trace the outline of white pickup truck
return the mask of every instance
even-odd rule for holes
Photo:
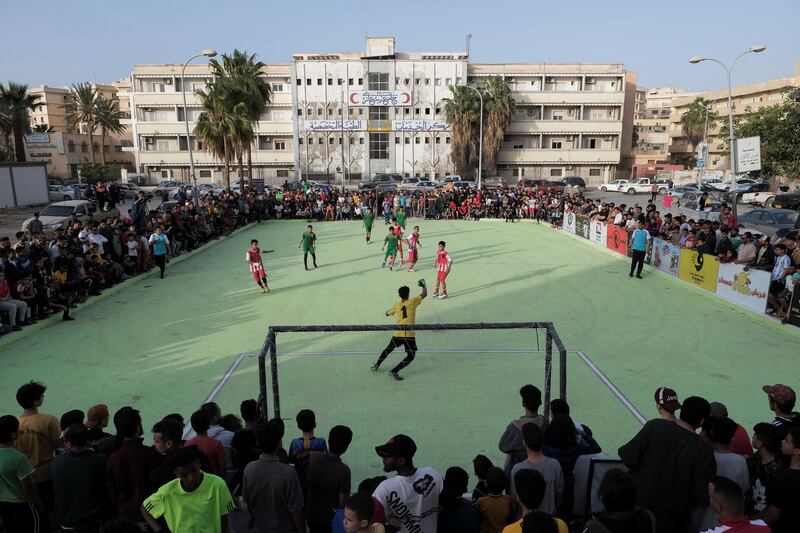
[[[668,189],[668,184],[666,181],[656,180],[649,178],[641,178],[634,181],[620,179],[600,186],[601,191],[606,191],[619,192],[631,195],[636,194],[651,193],[651,188],[654,182],[658,185],[658,190],[659,194],[665,194]]]

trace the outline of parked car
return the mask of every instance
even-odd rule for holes
[[[800,192],[794,192],[792,193],[780,194],[776,195],[772,203],[772,207],[778,209],[785,209],[800,210]]]
[[[741,203],[762,207],[771,207],[775,197],[776,193],[767,190],[759,192],[749,192],[742,194]]]
[[[745,194],[767,191],[769,188],[769,183],[753,182],[747,182],[743,183],[737,183],[736,194],[736,202],[740,204]],[[729,189],[721,195],[722,200],[729,203],[733,203],[733,194]]]
[[[49,185],[48,190],[49,200],[54,202],[74,200],[76,196],[75,192],[72,188],[61,185],[56,184],[54,185]]]
[[[154,196],[161,197],[165,191],[166,192],[169,193],[171,190],[187,185],[186,183],[177,181],[166,180],[162,180],[156,188],[152,191]]]
[[[578,187],[582,191],[586,189],[586,185],[585,181],[582,177],[576,176],[569,176],[562,179],[567,184],[573,187]]]
[[[732,185],[732,179],[727,179],[723,181],[705,182],[707,183],[716,189],[722,191],[729,191]],[[750,178],[741,177],[737,179],[737,186],[744,184],[752,184],[759,183],[758,181]]]
[[[702,192],[698,191],[686,192],[683,196],[680,203],[682,207],[699,212],[699,201],[702,195]],[[708,195],[711,200],[711,211],[709,214],[708,219],[713,220],[718,220],[720,213],[721,202],[718,198],[712,195]]]
[[[505,186],[505,182],[502,177],[498,176],[493,176],[482,179],[481,186],[488,189],[501,189]]]
[[[517,183],[517,187],[530,188],[535,188],[547,186],[547,181],[542,179],[522,178]]]
[[[372,190],[379,192],[387,192],[396,193],[401,183],[395,182],[382,182],[377,184],[376,184]]]
[[[477,188],[477,181],[460,180],[458,181],[452,181],[445,184],[454,188],[461,189],[468,189],[472,188],[473,189]]]
[[[600,190],[604,192],[626,192],[632,183],[630,180],[618,179],[611,182],[600,185]]]
[[[119,210],[115,208],[109,209],[105,211],[99,211],[97,204],[91,201],[83,200],[71,200],[51,203],[40,211],[40,220],[44,227],[44,233],[49,236],[57,229],[66,227],[71,215],[75,215],[79,220],[84,221],[88,219],[90,215],[96,219],[109,217],[112,218],[119,216]],[[22,230],[26,232],[33,217],[25,220],[22,225]]]
[[[150,191],[141,189],[136,185],[129,182],[127,183],[119,183],[118,185],[120,189],[121,195],[123,200],[135,198],[139,192],[143,192],[146,199],[150,199],[153,198],[153,193]]]
[[[370,180],[360,182],[358,185],[359,190],[365,191],[370,190],[376,190],[379,185],[392,185],[389,190],[398,188],[397,187],[404,180],[400,174],[378,174]],[[385,188],[380,190],[387,190]]]
[[[286,184],[286,189],[293,192],[298,190],[302,190],[304,181],[308,188],[320,188],[325,187],[323,183],[312,180],[302,180],[300,181],[291,181]]]
[[[166,213],[170,212],[173,208],[179,204],[179,202],[175,201],[166,201],[168,202],[163,202],[157,207],[157,211],[161,213]]]
[[[440,183],[444,184],[452,182],[461,181],[472,181],[475,179],[473,178],[462,178],[461,176],[457,175],[447,175],[442,180],[441,178]]]
[[[680,201],[681,201],[686,193],[691,192],[695,192],[699,191],[699,186],[696,184],[687,184],[674,187],[671,192],[672,197]]]
[[[800,212],[789,209],[766,208],[764,209],[756,209],[741,215],[738,218],[740,233],[745,230],[754,231],[768,235],[772,235],[782,230],[784,234],[789,230],[800,228]]]
[[[433,190],[442,186],[430,180],[421,178],[408,178],[402,181],[400,186],[403,190],[410,191],[426,191]],[[408,181],[413,180],[415,181]]]

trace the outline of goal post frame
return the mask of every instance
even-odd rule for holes
[[[258,356],[260,401],[261,412],[264,419],[268,419],[267,358],[269,358],[270,372],[273,397],[273,417],[280,418],[280,397],[278,373],[277,333],[347,332],[402,331],[491,330],[518,329],[545,330],[545,369],[544,416],[549,415],[551,393],[553,347],[554,343],[559,357],[559,397],[567,400],[567,352],[552,322],[504,322],[492,323],[480,322],[478,323],[456,323],[434,324],[398,325],[385,324],[379,325],[315,325],[293,326],[270,326]]]

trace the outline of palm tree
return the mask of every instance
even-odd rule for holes
[[[239,172],[243,191],[248,179],[253,180],[252,153],[252,145],[255,138],[255,128],[261,115],[265,112],[272,97],[272,88],[260,75],[265,63],[256,60],[256,54],[248,55],[246,51],[235,50],[231,55],[223,54],[221,63],[215,59],[210,62],[215,78],[215,83],[223,84],[226,95],[225,99],[231,107],[230,111],[238,116],[237,121],[241,120],[243,116],[250,125],[239,124],[235,131],[234,143],[239,163]],[[243,151],[247,152],[248,168],[247,177],[244,176],[241,160]]]
[[[453,98],[448,100],[445,106],[445,115],[452,129],[451,158],[457,173],[463,176],[472,175],[478,165],[480,121],[480,99],[473,89],[462,86],[450,86]],[[495,173],[497,160],[505,134],[515,112],[516,104],[511,92],[501,76],[488,78],[485,89],[480,89],[484,101],[483,168],[490,174]]]
[[[485,91],[483,145],[483,170],[491,175],[495,174],[498,155],[502,145],[506,130],[511,122],[516,107],[516,103],[509,88],[501,76],[495,76],[488,79]]]
[[[101,138],[101,164],[105,165],[105,155],[104,144],[106,133],[119,135],[125,131],[125,127],[119,122],[125,116],[119,109],[118,103],[110,99],[105,99],[101,97],[97,99],[96,110],[96,121],[100,128]]]
[[[48,133],[52,132],[52,127],[51,127],[47,124],[41,123],[43,124],[38,124],[34,126],[33,125],[32,132],[35,133]]]
[[[0,122],[3,126],[4,134],[7,140],[9,135],[13,136],[15,157],[18,162],[26,161],[25,152],[24,135],[31,133],[29,113],[40,104],[38,95],[30,95],[27,90],[27,85],[9,82],[7,87],[0,83],[0,114],[2,118]]]
[[[93,134],[94,128],[98,125],[97,120],[97,116],[98,102],[101,98],[94,87],[88,82],[77,84],[71,85],[69,101],[63,106],[65,110],[67,123],[71,127],[84,126],[88,141],[89,149],[91,153],[92,163],[96,162],[93,143]]]
[[[226,119],[227,111],[222,91],[217,84],[212,84],[206,91],[198,90],[197,94],[201,99],[204,111],[199,115],[194,132],[196,137],[202,140],[206,151],[223,162],[223,179],[225,188],[230,188],[230,161],[232,150],[229,140],[229,124]]]
[[[706,107],[710,103],[701,97],[697,97],[690,105],[686,112],[681,116],[680,121],[684,135],[694,149],[703,139],[705,130],[706,112]],[[708,110],[708,122],[709,126],[713,126],[718,117],[718,113]]]
[[[447,101],[445,107],[446,118],[451,127],[452,133],[451,159],[457,174],[464,176],[469,176],[477,165],[480,109],[480,103],[479,98],[473,90],[463,86],[449,86],[453,97]]]

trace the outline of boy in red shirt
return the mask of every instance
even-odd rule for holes
[[[418,259],[418,247],[422,247],[419,241],[419,226],[415,226],[411,235],[407,238],[408,246],[408,253],[409,261],[410,265],[408,269],[409,272],[415,272],[414,267]]]
[[[267,282],[267,276],[264,269],[258,245],[258,240],[252,239],[250,248],[247,250],[245,258],[254,280],[260,288],[262,293],[269,293],[269,288]],[[266,250],[265,253],[271,252],[273,250]]]
[[[452,267],[452,259],[448,252],[444,249],[446,245],[445,241],[439,241],[437,254],[435,262],[435,266],[437,270],[437,278],[434,295],[433,296],[442,299],[447,297],[446,281],[445,281]],[[439,291],[440,284],[442,288],[441,295]]]
[[[403,236],[402,238],[403,231],[402,227],[399,225],[396,217],[391,218],[391,231],[398,237],[397,248],[400,259],[400,264],[402,265],[406,263],[403,256],[403,251],[402,244]]]

